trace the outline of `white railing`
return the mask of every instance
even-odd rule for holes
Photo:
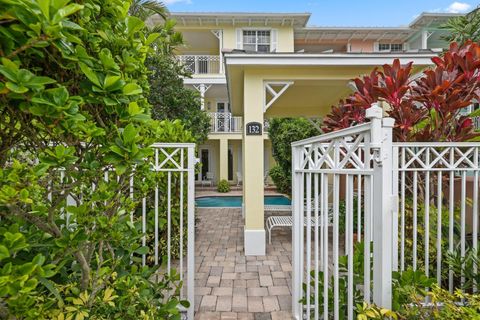
[[[216,133],[237,133],[242,132],[243,124],[243,118],[239,116],[233,116],[231,113],[213,112],[209,114],[211,118],[211,132]]]
[[[372,122],[309,139],[292,144],[292,166],[294,221],[293,234],[293,272],[292,276],[293,310],[296,319],[336,319],[341,318],[354,319],[356,313],[355,304],[367,301],[389,309],[392,305],[392,271],[420,270],[428,276],[437,280],[437,285],[452,292],[460,288],[476,293],[479,283],[466,276],[479,275],[477,262],[468,271],[450,264],[454,255],[462,262],[469,253],[478,250],[480,146],[479,142],[450,142],[392,143],[393,119],[382,118],[373,107],[366,111]],[[363,269],[354,269],[354,262],[363,259]]]
[[[219,74],[223,73],[223,69],[221,64],[220,55],[178,55],[179,62],[185,66],[185,69],[193,74]]]

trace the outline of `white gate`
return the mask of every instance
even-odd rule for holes
[[[392,271],[421,270],[429,277],[436,278],[438,286],[453,291],[467,283],[475,293],[478,285],[474,279],[466,279],[467,269],[456,270],[445,260],[455,253],[462,262],[470,250],[475,253],[478,248],[479,206],[480,142],[426,142],[392,143],[393,118],[382,118],[382,110],[374,104],[367,112],[368,123],[297,142],[292,144],[292,168],[294,217],[293,236],[293,312],[296,319],[325,319],[354,318],[355,305],[364,301],[386,308],[392,307]],[[476,261],[468,274],[475,279],[479,268]]]
[[[387,308],[391,305],[392,237],[392,215],[382,213],[391,212],[392,196],[392,135],[393,119],[386,118],[382,119],[382,109],[376,106],[367,110],[367,117],[372,120],[368,123],[297,142],[292,144],[293,209],[294,218],[293,240],[293,313],[296,319],[325,319],[354,318],[354,305],[360,301],[372,301]],[[373,247],[363,246],[363,261],[354,261],[354,249],[359,250],[353,243],[363,238],[365,243],[373,242]],[[354,273],[363,273],[363,283],[358,283]],[[347,261],[341,261],[340,255],[348,256]],[[357,239],[354,239],[354,226],[357,233]],[[340,233],[345,234],[345,239],[340,239]]]

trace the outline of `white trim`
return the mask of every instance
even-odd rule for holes
[[[433,65],[431,59],[439,54],[433,53],[387,53],[357,54],[353,53],[347,54],[253,54],[255,55],[233,53],[225,54],[225,61],[226,65],[274,65],[313,66],[352,66],[356,65],[375,66],[392,63],[393,59],[399,59],[402,64],[411,63],[422,65]]]
[[[266,252],[266,235],[264,229],[258,230],[252,230],[244,229],[244,239],[245,256],[264,256]]]
[[[226,84],[227,82],[225,76],[226,75],[220,75],[219,77],[211,78],[213,77],[207,78],[198,77],[188,78],[184,78],[183,80],[184,84],[189,85],[193,85],[200,84],[202,83],[207,85],[210,84]]]

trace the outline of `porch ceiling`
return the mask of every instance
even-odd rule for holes
[[[228,92],[233,110],[238,113],[243,113],[244,103],[244,84],[253,80],[256,86],[260,86],[269,81],[293,81],[293,84],[266,110],[266,116],[290,117],[295,116],[322,116],[328,113],[332,105],[336,104],[341,99],[346,97],[352,90],[349,84],[351,79],[370,73],[374,67],[380,66],[386,63],[392,63],[395,58],[400,58],[402,63],[414,62],[413,75],[431,64],[430,58],[436,55],[432,53],[425,53],[413,55],[367,54],[314,55],[290,54],[252,55],[234,53],[225,55]],[[266,99],[263,95],[257,99]]]

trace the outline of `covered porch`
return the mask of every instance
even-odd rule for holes
[[[200,163],[200,168],[196,176],[196,185],[202,187],[215,187],[220,180],[227,180],[231,186],[238,186],[240,189],[243,185],[244,168],[243,165],[243,146],[241,133],[226,133],[218,132],[209,134],[209,139],[203,144],[198,146],[198,156]],[[271,143],[268,139],[266,132],[263,136],[264,142],[262,154],[263,166],[261,164],[263,177],[263,184],[267,186],[272,183],[268,175],[269,170],[274,166],[275,161],[273,158]]]
[[[325,116],[330,110],[331,106],[335,105],[352,91],[351,79],[370,73],[376,67],[392,62],[396,58],[400,58],[401,63],[414,62],[414,67],[417,72],[430,65],[434,53],[407,53],[403,54],[377,53],[359,55],[353,53],[335,54],[250,54],[235,51],[225,54],[226,73],[229,99],[233,108],[243,108],[244,127],[248,128],[250,123],[262,124],[266,118],[279,117],[297,117],[316,118]],[[244,216],[244,249],[246,255],[265,255],[266,245],[264,210],[263,166],[261,166],[265,140],[263,135],[252,134],[244,129],[243,133],[242,149]]]

